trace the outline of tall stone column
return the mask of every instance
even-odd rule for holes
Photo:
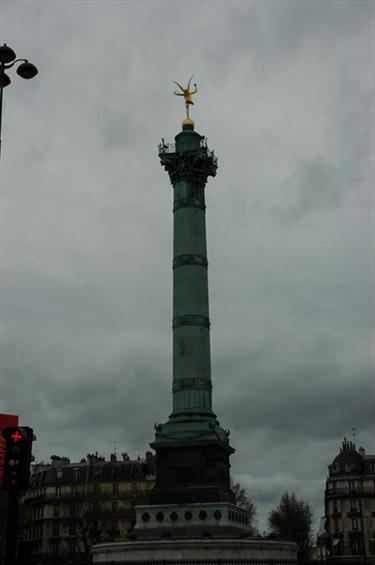
[[[152,500],[158,504],[200,502],[233,501],[229,476],[229,455],[234,451],[229,444],[229,432],[220,427],[212,408],[212,391],[210,353],[209,316],[205,206],[205,188],[208,176],[216,176],[217,159],[208,148],[204,137],[195,132],[192,121],[187,119],[182,131],[175,137],[175,144],[171,145],[162,142],[159,147],[159,154],[162,165],[168,173],[174,192],[173,323],[173,408],[168,423],[156,425],[156,438],[152,445],[156,452],[156,484]]]
[[[216,159],[203,144],[205,139],[192,130],[185,130],[176,137],[175,153],[161,153],[161,162],[169,173],[174,190],[174,247],[173,270],[173,417],[188,414],[204,415],[214,418],[212,410],[209,321],[206,232],[205,213],[205,186],[208,176],[216,175]]]

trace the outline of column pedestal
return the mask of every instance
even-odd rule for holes
[[[161,565],[161,561],[166,565],[174,565],[187,562],[191,565],[214,565],[225,564],[229,561],[231,565],[276,565],[292,565],[297,564],[296,544],[289,542],[272,541],[259,538],[246,539],[224,538],[202,538],[198,539],[169,540],[171,539],[140,541],[132,541],[98,545],[92,548],[93,563],[98,564],[110,563],[114,564],[131,565],[138,563],[145,565]]]

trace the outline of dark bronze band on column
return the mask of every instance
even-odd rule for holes
[[[175,202],[174,206],[173,211],[174,212],[179,209],[188,207],[199,208],[205,210],[206,207],[204,201],[196,199],[197,198],[188,197],[186,198],[182,198]]]
[[[206,378],[177,378],[173,385],[173,392],[176,392],[182,390],[194,389],[197,390],[207,390],[212,391],[212,384],[210,380]]]
[[[181,315],[173,318],[173,329],[183,326],[199,326],[209,328],[210,324],[209,318],[205,316],[199,315]]]
[[[181,266],[190,265],[196,265],[201,266],[207,268],[208,264],[207,258],[201,255],[196,255],[188,254],[186,255],[180,255],[175,257],[173,261],[173,269],[174,269]]]

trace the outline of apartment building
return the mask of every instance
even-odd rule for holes
[[[147,502],[149,492],[154,484],[154,456],[148,451],[145,456],[132,461],[125,453],[120,461],[114,453],[108,460],[95,454],[90,454],[78,463],[72,462],[67,458],[52,456],[49,464],[38,464],[33,466],[30,490],[22,496],[21,515],[25,532],[19,543],[19,555],[25,563],[41,563],[76,562],[88,560],[91,545],[103,541],[124,539],[132,525],[135,505]]]
[[[325,524],[327,532],[327,547],[329,554],[329,561],[338,565],[362,563],[375,564],[375,455],[366,454],[363,448],[357,450],[353,442],[349,441],[345,438],[339,453],[329,466],[329,475],[326,482],[325,499]]]

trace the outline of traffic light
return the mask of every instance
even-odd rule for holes
[[[3,490],[18,491],[26,490],[29,486],[30,468],[32,457],[32,444],[34,437],[33,430],[29,427],[8,427],[1,430],[6,441],[4,461],[4,468],[2,486]]]

